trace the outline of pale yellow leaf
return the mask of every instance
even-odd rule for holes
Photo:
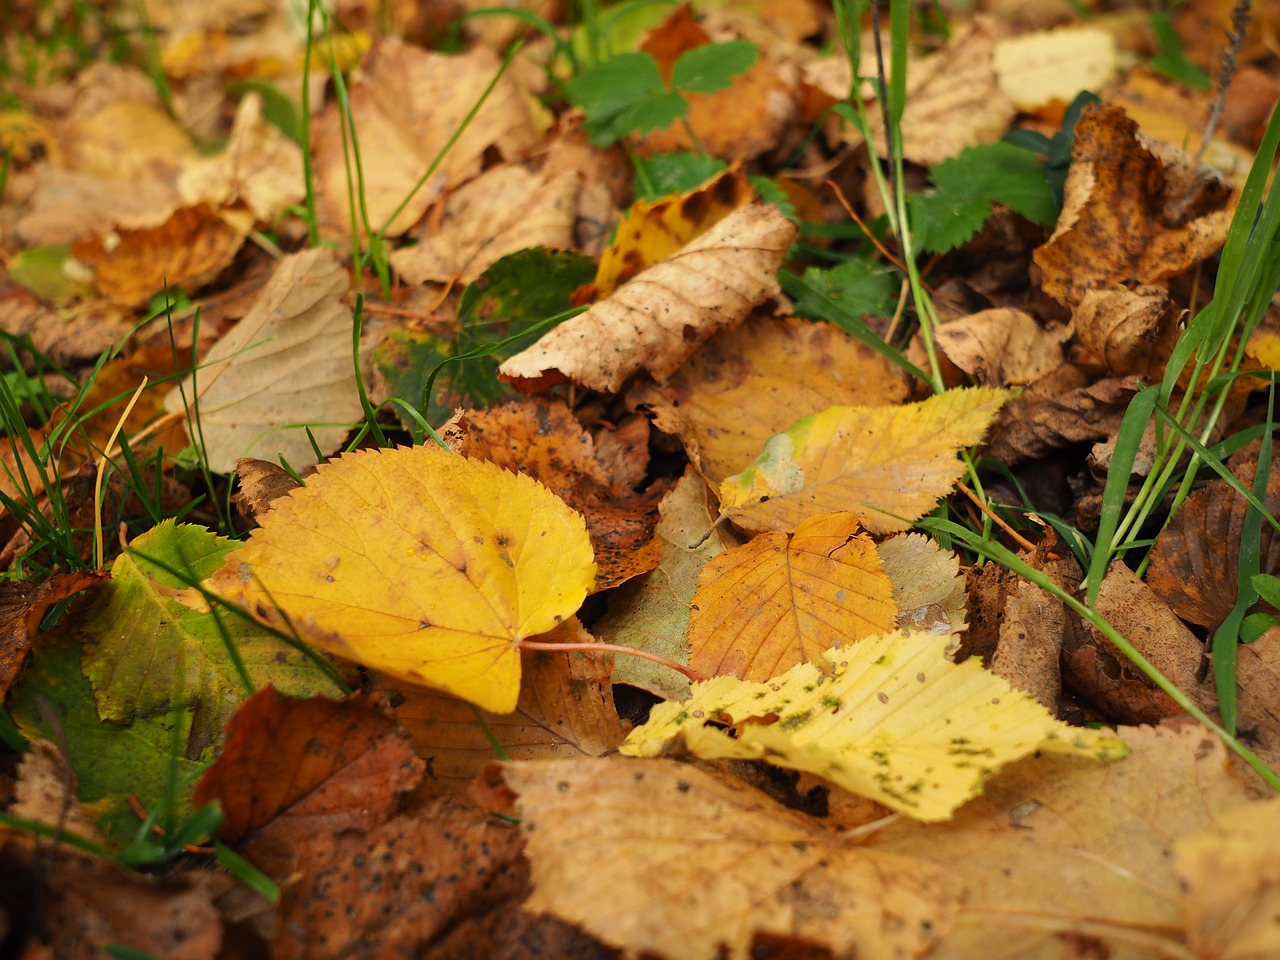
[[[957,665],[945,657],[947,638],[928,631],[900,631],[862,640],[851,648],[828,651],[820,663],[803,663],[769,682],[753,683],[722,676],[693,686],[689,700],[656,706],[646,724],[634,730],[620,750],[631,756],[658,756],[680,745],[699,758],[765,759],[774,764],[813,773],[919,820],[941,820],[982,790],[985,779],[1002,766],[1041,749],[1109,760],[1123,756],[1128,749],[1118,739],[1098,731],[1071,727],[1055,719],[1031,697],[983,669],[974,658]],[[709,723],[732,723],[737,738]]]

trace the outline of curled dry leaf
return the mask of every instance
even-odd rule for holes
[[[712,559],[702,571],[689,622],[690,665],[702,676],[732,675],[759,682],[777,676],[798,663],[819,662],[822,654],[833,647],[887,631],[896,624],[898,611],[892,600],[893,588],[869,537],[862,533],[856,518],[848,513],[815,516],[801,523],[793,534],[775,532],[763,534]]]
[[[201,431],[192,441],[202,443],[211,470],[231,473],[239,458],[250,455],[274,460],[283,457],[295,470],[317,462],[313,442],[324,456],[336,451],[362,413],[355,372],[351,359],[351,311],[341,302],[349,287],[348,276],[330,249],[317,248],[282,259],[251,311],[209,351],[195,377],[188,377],[168,394],[166,408],[174,412],[190,408],[198,415]]]
[[[668,378],[709,336],[740,323],[753,307],[778,291],[776,273],[795,236],[796,226],[774,206],[755,204],[740,208],[666,260],[646,270],[585,313],[557,326],[530,348],[502,363],[500,377],[526,390],[543,390],[566,379],[603,392],[617,392],[628,378],[644,369],[660,382]]]
[[[827,651],[818,663],[803,663],[763,684],[721,676],[692,686],[689,700],[655,706],[647,723],[634,730],[620,748],[625,756],[656,756],[681,748],[702,759],[763,759],[775,765],[811,772],[917,820],[946,820],[963,803],[982,792],[984,780],[1004,765],[1041,750],[1114,761],[1128,752],[1122,741],[1098,731],[1071,727],[1057,720],[1030,696],[982,668],[973,658],[956,665],[945,656],[948,638],[929,631],[898,631],[862,640],[850,648]],[[721,727],[724,723],[733,726],[733,737]]]
[[[800,420],[768,441],[762,454],[744,471],[723,481],[720,488],[721,507],[736,524],[750,530],[795,530],[803,520],[816,514],[850,511],[874,534],[902,531],[948,493],[964,470],[957,451],[978,442],[1011,392],[982,387],[952,390],[921,402],[895,407],[834,407]]]
[[[524,638],[549,631],[576,612],[593,583],[596,570],[583,518],[534,480],[432,446],[360,451],[320,465],[306,486],[277,501],[250,538],[208,582],[211,589],[250,612],[258,620],[329,651],[409,682],[448,692],[493,712],[508,713],[517,705],[521,674],[519,643]]]
[[[1181,273],[1221,248],[1240,193],[1207,168],[1196,169],[1188,156],[1173,148],[1145,137],[1120,108],[1092,104],[1084,109],[1075,129],[1071,166],[1065,187],[1063,208],[1053,235],[1033,256],[1043,275],[1042,289],[1066,306],[1080,303],[1087,291],[1129,281],[1150,284]]]
[[[108,576],[105,572],[78,571],[59,574],[40,581],[0,583],[0,703],[22,669],[44,616],[50,606],[100,582]]]
[[[961,887],[943,872],[919,860],[863,850],[803,814],[787,809],[752,787],[720,780],[697,768],[667,760],[628,761],[617,759],[518,763],[504,767],[503,778],[519,796],[517,805],[535,886],[526,908],[536,912],[549,912],[634,955],[746,960],[755,934],[785,934],[823,945],[838,955],[877,960],[928,954],[947,934],[961,897]]]
[[[1064,330],[1045,330],[1028,313],[1010,308],[994,308],[966,316],[939,326],[935,334],[938,345],[951,362],[984,386],[1003,387],[1032,383],[1058,367],[1063,361],[1062,343],[1068,337]]]
[[[1114,289],[1087,291],[1071,315],[1076,335],[1085,349],[1099,359],[1111,376],[1155,374],[1168,356],[1178,335],[1178,322],[1181,312],[1162,289],[1149,287],[1140,287],[1134,290]]]

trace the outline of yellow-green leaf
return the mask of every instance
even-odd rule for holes
[[[1035,699],[982,668],[973,658],[957,665],[944,656],[948,638],[926,631],[898,631],[863,640],[851,648],[828,651],[822,663],[802,663],[770,681],[758,684],[724,676],[693,685],[689,701],[657,705],[647,723],[633,731],[620,750],[631,756],[658,756],[679,745],[699,758],[765,759],[779,766],[809,771],[921,821],[941,820],[982,790],[984,779],[1004,765],[1041,749],[1109,760],[1128,753],[1122,741],[1099,731],[1072,727],[1052,717]],[[709,723],[732,724],[735,736]]]
[[[210,586],[264,622],[285,631],[294,630],[305,641],[403,680],[447,692],[495,712],[510,712],[516,706],[520,683],[520,640],[550,630],[576,611],[593,584],[596,569],[583,518],[542,485],[487,462],[454,455],[433,446],[353,453],[320,466],[306,486],[277,501],[247,542],[211,579]]]
[[[803,419],[768,440],[763,453],[742,472],[725,480],[720,487],[721,505],[736,524],[750,530],[795,530],[802,521],[817,514],[847,511],[854,513],[871,533],[899,532],[933,508],[937,500],[948,493],[964,469],[957,452],[981,440],[994,416],[1013,392],[986,388],[959,388],[914,404],[880,407],[836,406]]]

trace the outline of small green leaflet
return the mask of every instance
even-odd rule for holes
[[[919,245],[928,252],[941,253],[961,246],[977,233],[990,215],[994,203],[1001,203],[1035,223],[1046,225],[1055,222],[1057,210],[1039,158],[1032,152],[1009,143],[1000,142],[971,147],[931,169],[929,177],[934,186],[931,190],[910,197],[911,221]]]
[[[753,42],[739,40],[702,46],[688,51],[676,60],[672,75],[672,87],[686,92],[712,93],[729,88],[734,77],[748,70],[758,59],[758,49]]]

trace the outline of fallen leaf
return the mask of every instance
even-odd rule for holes
[[[1087,291],[1129,281],[1150,284],[1176,275],[1216,252],[1223,243],[1240,192],[1232,186],[1195,167],[1190,158],[1178,150],[1145,137],[1120,108],[1091,105],[1085,108],[1075,128],[1071,164],[1057,227],[1047,243],[1035,250],[1034,258],[1043,273],[1042,289],[1061,304],[1079,304]]]
[[[759,454],[768,439],[804,417],[837,405],[870,406],[898,404],[907,398],[907,387],[901,372],[880,355],[830,324],[810,322],[796,317],[780,318],[751,317],[738,327],[712,337],[670,376],[664,389],[641,385],[630,395],[632,401],[656,412],[655,427],[679,437],[692,461],[713,486],[746,467]]]
[[[1272,798],[1220,813],[1205,833],[1178,838],[1174,848],[1180,890],[1179,903],[1187,929],[1188,944],[1198,957],[1212,957],[1224,960],[1257,960],[1280,953],[1280,848],[1276,842],[1280,832],[1280,799]]]
[[[1104,364],[1108,374],[1115,376],[1133,375],[1152,376],[1157,374],[1171,351],[1178,334],[1180,312],[1162,289],[1149,287],[1140,287],[1134,290],[1089,290],[1072,312],[1072,321],[1076,335],[1083,347]]]
[[[105,579],[106,573],[90,571],[57,574],[47,579],[0,584],[0,703],[23,668],[40,625],[49,607]]]
[[[961,804],[982,792],[984,780],[1001,767],[1041,749],[1113,761],[1128,752],[1122,741],[1097,731],[1071,727],[1055,719],[1028,694],[1016,690],[971,659],[957,665],[946,658],[947,639],[929,631],[899,631],[861,640],[851,648],[827,651],[820,662],[798,664],[788,672],[761,684],[721,676],[692,686],[689,700],[655,706],[648,722],[631,733],[620,749],[627,756],[657,756],[680,746],[702,759],[764,759],[775,765],[811,772],[918,820],[946,820]],[[707,723],[731,723],[736,737]]]
[[[1238,713],[1240,729],[1249,731],[1250,747],[1273,768],[1280,766],[1280,630],[1272,628],[1252,643],[1240,645],[1237,652]]]
[[[196,752],[221,741],[223,727],[253,687],[271,685],[288,695],[309,692],[337,693],[337,687],[306,655],[243,618],[223,614],[219,622],[206,610],[196,611],[173,596],[212,574],[239,545],[191,524],[178,525],[169,519],[133,540],[130,552],[115,559],[109,580],[81,619],[84,670],[94,687],[100,717],[123,724],[139,716],[163,715],[178,704],[194,713],[188,746]]]
[[[959,557],[923,535],[913,533],[891,537],[878,544],[876,550],[885,572],[893,584],[892,602],[898,609],[897,625],[903,628],[930,631],[942,634],[958,634],[966,629],[967,602],[964,577],[960,572]]]
[[[1051,752],[1029,757],[991,777],[984,795],[967,804],[948,823],[922,824],[901,817],[866,839],[870,848],[919,858],[937,866],[966,886],[966,897],[952,932],[931,956],[940,960],[970,960],[975,957],[1016,957],[1031,960],[1060,960],[1065,956],[1157,957],[1190,956],[1181,936],[1180,893],[1172,850],[1178,838],[1205,831],[1217,815],[1229,816],[1250,798],[1242,780],[1231,771],[1221,741],[1197,724],[1119,729],[1131,753],[1119,762],[1102,765]]]
[[[28,744],[29,749],[20,759],[12,800],[6,811],[11,817],[43,824],[61,833],[66,832],[101,845],[104,841],[89,815],[79,801],[79,786],[73,770],[55,745],[45,740],[34,740]]]
[[[418,231],[418,245],[394,251],[389,258],[393,268],[409,283],[420,284],[430,281],[471,283],[504,256],[532,247],[567,249],[573,247],[573,230],[580,179],[576,173],[566,172],[550,180],[513,164],[490,169],[446,197],[440,223]]]
[[[236,844],[249,860],[278,882],[287,881],[297,866],[298,848],[319,837],[353,831],[366,835],[392,815],[399,795],[410,791],[421,777],[424,764],[413,752],[407,734],[367,697],[338,702],[321,697],[293,700],[268,687],[247,700],[227,726],[227,741],[217,761],[206,770],[195,789],[194,802],[200,806],[217,800],[224,816],[217,835]]]
[[[814,516],[799,524],[794,533],[765,533],[712,559],[703,569],[692,603],[689,627],[689,665],[705,677],[729,675],[761,682],[780,674],[799,663],[816,663],[829,649],[892,629],[899,613],[892,599],[892,584],[869,537],[862,533],[856,517],[847,513]]]
[[[505,159],[516,159],[534,144],[535,128],[528,101],[510,72],[501,78],[467,128],[458,133],[464,119],[500,71],[501,59],[487,47],[477,46],[463,55],[449,55],[428,51],[397,40],[384,39],[373,45],[350,92],[350,109],[363,160],[364,210],[375,232],[390,220],[386,237],[404,234],[447,189],[455,188],[480,173],[484,152],[493,146]],[[347,171],[342,132],[343,119],[337,104],[332,101],[312,125],[322,223],[340,236],[350,236]],[[432,163],[440,159],[433,175],[409,198]],[[409,197],[401,213],[391,217]],[[456,132],[459,138],[445,149]]]
[[[617,392],[628,378],[644,369],[661,382],[671,375],[698,346],[715,333],[739,324],[754,307],[778,291],[776,273],[795,236],[796,227],[773,206],[757,204],[739,208],[697,239],[620,287],[614,295],[549,332],[535,345],[503,363],[499,376],[525,390],[541,390],[566,379],[603,392]]]
[[[503,778],[519,796],[517,808],[533,873],[533,892],[525,908],[555,914],[630,954],[696,958],[719,956],[743,960],[756,933],[792,934],[825,945],[837,955],[879,960],[927,954],[948,932],[960,898],[960,887],[942,872],[909,858],[871,853],[740,782],[726,783],[699,769],[667,760],[627,761],[618,759],[515,763],[503,768]]]
[[[516,708],[520,687],[520,640],[552,629],[577,610],[594,581],[595,565],[582,518],[548,490],[526,477],[513,475],[492,464],[461,457],[432,446],[360,451],[320,465],[308,485],[277,501],[250,538],[209,581],[210,588],[277,630],[294,631],[305,641],[405,681],[442,690],[500,714]]]
[[[82,958],[130,954],[164,957],[168,960],[215,960],[223,945],[223,922],[206,883],[196,874],[162,880],[140,875],[108,859],[94,858],[62,845],[52,858],[46,842],[3,825],[0,829],[0,870],[6,881],[6,895],[0,911],[0,925],[26,943],[16,943],[25,957]]]
[[[1110,83],[1118,68],[1118,50],[1114,37],[1105,30],[1094,27],[1062,27],[1002,39],[995,44],[992,57],[1000,91],[1023,112],[1034,112],[1057,101],[1063,104],[1070,103],[1081,90],[1101,90]]]
[[[951,390],[922,402],[893,407],[834,407],[800,420],[768,441],[762,454],[742,472],[723,481],[720,488],[721,508],[736,524],[750,530],[795,530],[804,519],[823,513],[850,511],[873,533],[898,532],[934,507],[938,498],[947,494],[964,470],[957,451],[979,442],[1010,391],[979,388]]]
[[[223,214],[204,203],[190,207],[181,207],[159,226],[135,229],[120,228],[105,239],[97,237],[76,242],[72,248],[75,258],[92,268],[95,288],[114,303],[129,307],[140,306],[167,287],[194,290],[212,281],[223,269],[231,264],[252,224],[246,217],[231,213]]]
[[[315,444],[324,456],[336,451],[362,413],[351,354],[351,311],[341,302],[348,289],[348,277],[331,250],[317,248],[282,259],[251,311],[208,352],[197,373],[170,391],[165,406],[171,412],[190,409],[199,418],[200,432],[191,442],[202,444],[210,470],[231,473],[240,457],[283,458],[296,470],[316,462]]]
[[[1067,337],[1065,330],[1045,330],[1026,312],[1009,308],[996,308],[979,312],[939,325],[935,332],[936,342],[949,360],[982,385],[996,387],[1024,385],[1035,381],[1057,368],[1063,361],[1062,343]]]

